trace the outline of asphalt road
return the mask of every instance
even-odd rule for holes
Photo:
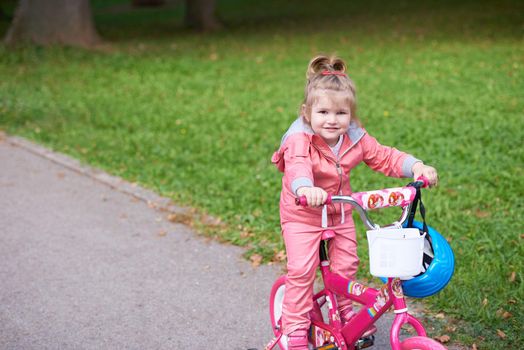
[[[0,349],[233,349],[262,348],[272,337],[268,313],[268,298],[271,286],[281,271],[279,265],[255,267],[241,257],[244,249],[201,238],[185,225],[169,222],[166,212],[154,207],[165,200],[146,190],[82,165],[69,158],[23,140],[0,135]],[[386,325],[392,320],[390,315],[380,322],[375,349],[389,349]]]

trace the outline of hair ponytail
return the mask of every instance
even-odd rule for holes
[[[306,79],[310,80],[319,75],[324,71],[346,73],[346,66],[345,62],[341,59],[333,56],[329,57],[325,55],[320,55],[313,58],[309,63],[308,68],[306,72]]]
[[[335,58],[332,58],[332,62],[331,64],[333,68],[334,71],[337,71],[342,73],[346,73],[346,66],[345,62],[341,59],[337,57],[333,57]]]

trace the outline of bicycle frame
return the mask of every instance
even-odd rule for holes
[[[315,307],[311,316],[312,325],[328,330],[337,340],[342,349],[348,349],[347,344],[355,344],[366,330],[392,306],[396,315],[390,333],[390,341],[393,350],[400,349],[399,335],[401,327],[406,323],[412,325],[419,336],[426,336],[425,330],[421,323],[413,316],[409,314],[399,278],[391,278],[378,290],[340,276],[330,271],[329,261],[323,260],[320,267],[325,289],[314,295]],[[333,303],[335,299],[335,294],[342,295],[363,305],[360,311],[347,323],[343,327],[339,318],[337,310]],[[325,302],[328,302],[328,315],[332,324],[326,324],[319,310]]]

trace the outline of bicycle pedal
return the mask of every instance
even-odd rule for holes
[[[319,347],[313,348],[313,350],[339,350],[339,348],[334,344],[333,343],[329,344],[323,345]]]
[[[375,336],[373,335],[368,335],[370,336],[360,338],[355,344],[355,349],[362,349],[370,347],[374,345]]]

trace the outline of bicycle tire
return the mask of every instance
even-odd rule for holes
[[[282,307],[283,299],[285,292],[285,287],[286,277],[287,276],[283,275],[276,280],[273,285],[271,290],[269,303],[270,309],[270,318],[273,331],[276,337],[280,334],[281,330],[277,327],[281,326],[280,322],[282,314]],[[285,336],[284,335],[278,343],[281,350],[287,350],[287,342]]]
[[[447,350],[447,348],[440,343],[430,338],[421,336],[414,336],[416,337],[411,337],[401,342],[401,350]]]

